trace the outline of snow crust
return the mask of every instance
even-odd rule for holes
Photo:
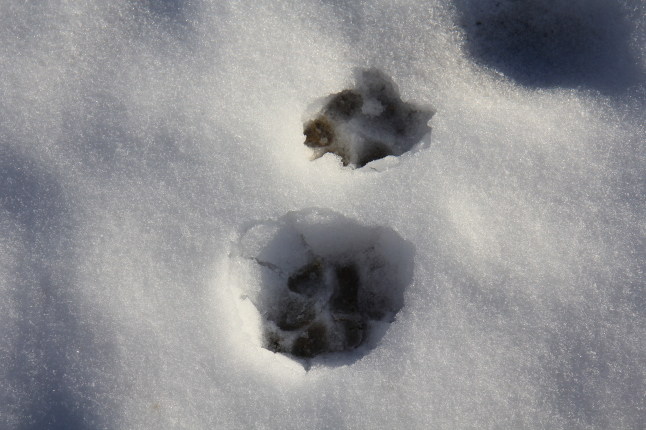
[[[642,1],[489,0],[371,1],[321,0],[232,2],[199,0],[0,1],[0,429],[498,428],[640,429],[646,421],[646,217],[645,90],[646,7]],[[264,349],[257,335],[262,318],[231,286],[252,286],[246,266],[230,258],[244,228],[309,208],[322,208],[364,226],[386,228],[414,247],[412,280],[403,293],[403,306],[374,348],[356,360],[336,367],[316,362],[309,371],[287,356]],[[311,163],[303,139],[303,117],[316,99],[353,87],[353,70],[375,67],[394,79],[403,99],[435,108],[430,139],[419,150],[375,161],[376,168],[349,170],[331,153]]]

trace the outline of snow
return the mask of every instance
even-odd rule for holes
[[[324,0],[232,2],[199,0],[23,1],[0,2],[0,369],[0,429],[490,428],[642,428],[646,419],[645,194],[646,6],[639,0],[574,1],[546,0],[364,1]],[[346,249],[366,231],[379,228],[415,248],[409,262],[396,247],[381,247],[384,260],[410,264],[413,275],[403,290],[403,305],[373,348],[351,359],[314,359],[309,370],[297,359],[262,347],[262,316],[250,298],[265,284],[235,253],[247,228],[279,224],[288,214],[316,210],[335,215],[355,228],[314,233],[321,242]],[[396,83],[403,101],[434,108],[430,135],[414,150],[353,169],[331,153],[313,161],[302,130],[315,101],[355,86],[355,69],[378,69]],[[248,248],[300,268],[299,256],[287,236],[268,249],[259,239]]]
[[[277,221],[256,224],[242,232],[241,237],[231,253],[230,272],[247,274],[227,283],[238,300],[252,303],[254,310],[245,303],[238,305],[255,344],[274,352],[284,354],[302,363],[307,370],[322,357],[321,365],[329,366],[349,364],[376,347],[390,324],[403,306],[404,291],[412,283],[414,248],[412,244],[404,242],[394,231],[379,227],[365,227],[338,214],[320,209],[310,209],[304,211],[290,212]]]

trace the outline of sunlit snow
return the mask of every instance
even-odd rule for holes
[[[294,0],[280,1],[151,0],[7,0],[0,2],[0,429],[478,429],[644,429],[646,414],[646,4],[641,0]],[[341,330],[334,337],[347,339],[304,365],[300,358],[270,347],[262,324],[278,320],[267,276],[258,275],[257,262],[272,263],[279,288],[303,273],[315,280],[319,264],[333,274],[331,291],[346,279],[395,285],[387,320],[366,346]],[[356,86],[356,70],[379,70],[396,84],[402,101],[433,108],[429,132],[413,150],[397,152],[356,169],[331,152],[313,161],[302,130],[314,102]],[[332,322],[364,330],[368,313],[332,310]],[[268,232],[255,242],[243,242],[251,226],[288,226],[284,236]],[[374,99],[362,108],[362,115],[381,115],[388,107]],[[319,214],[304,224],[285,220],[311,213]],[[306,340],[321,332],[307,329]]]

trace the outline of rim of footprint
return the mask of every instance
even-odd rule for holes
[[[304,122],[305,145],[314,150],[313,159],[317,159],[328,153],[339,155],[344,166],[360,168],[373,161],[390,156],[399,156],[416,147],[432,129],[427,124],[435,113],[434,109],[402,101],[398,87],[392,79],[378,69],[355,69],[356,86],[352,89],[347,89],[318,101],[315,105],[323,104],[322,108]]]
[[[261,320],[260,345],[271,351],[284,354],[300,361],[308,368],[313,358],[326,357],[325,363],[333,366],[351,363],[375,348],[404,304],[404,291],[412,281],[414,246],[400,237],[394,230],[383,226],[369,227],[326,209],[308,209],[289,213],[278,219],[258,222],[244,229],[231,255],[234,270],[238,270],[238,284],[242,299],[251,301]]]

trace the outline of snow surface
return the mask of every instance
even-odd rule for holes
[[[640,0],[381,0],[218,1],[196,0],[7,0],[0,2],[0,429],[500,428],[642,429],[646,422],[646,132],[646,4]],[[308,371],[289,357],[263,349],[248,322],[260,317],[231,291],[250,274],[229,256],[244,227],[310,208],[323,208],[366,226],[389,229],[414,246],[413,279],[404,294],[404,305],[377,346],[359,360],[344,366],[315,365]],[[436,108],[429,143],[419,151],[381,160],[379,169],[348,169],[331,153],[313,162],[303,142],[303,114],[313,101],[351,87],[356,68],[377,67],[396,81],[403,99]]]

